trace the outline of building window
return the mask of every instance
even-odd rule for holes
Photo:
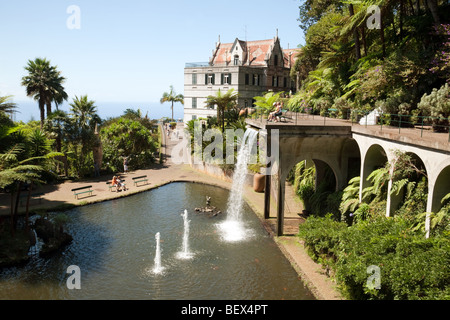
[[[222,74],[221,77],[221,84],[224,85],[231,85],[231,73],[225,73],[227,74]]]
[[[240,56],[236,55],[234,57],[234,64],[235,66],[239,65],[239,57]]]
[[[272,87],[277,87],[278,85],[278,78],[277,76],[273,76],[272,79]]]
[[[214,85],[215,83],[215,74],[205,74],[205,84],[208,85]]]
[[[198,74],[194,73],[192,75],[192,84],[195,85],[197,84],[197,75]]]
[[[192,98],[192,108],[197,108],[197,98],[195,97],[196,98]]]
[[[192,120],[197,120],[197,115],[192,115]]]
[[[249,85],[250,83],[250,75],[249,74],[245,74],[245,85]]]
[[[274,58],[274,65],[277,66],[278,64],[278,55],[275,55]]]
[[[287,77],[284,77],[284,87],[287,88],[288,87],[287,82]]]
[[[260,85],[260,75],[256,74],[254,74],[253,77],[253,85],[258,86]]]

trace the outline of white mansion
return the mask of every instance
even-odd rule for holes
[[[243,108],[252,106],[254,96],[260,96],[269,91],[283,91],[287,92],[295,90],[295,82],[290,79],[290,69],[293,65],[297,49],[291,49],[283,50],[280,45],[279,37],[268,40],[252,41],[244,41],[237,39],[232,43],[222,43],[218,42],[208,63],[186,63],[184,71],[184,123],[193,119],[212,117],[217,115],[217,110],[208,108],[205,103],[208,96],[215,95],[219,89],[224,93],[233,88],[239,94],[238,107]]]

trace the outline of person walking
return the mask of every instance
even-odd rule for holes
[[[128,157],[124,157],[123,159],[124,173],[128,173]]]

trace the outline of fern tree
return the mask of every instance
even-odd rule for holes
[[[360,176],[358,176],[353,178],[349,181],[348,185],[343,191],[342,199],[340,207],[341,216],[341,220],[344,221],[348,219],[350,214],[354,213],[360,205],[359,198],[360,180]]]
[[[207,107],[213,108],[217,105],[217,120],[220,125],[223,133],[225,126],[225,111],[230,110],[236,107],[238,97],[238,93],[233,90],[235,89],[229,89],[226,93],[222,93],[220,88],[216,94],[217,95],[211,95],[207,97],[206,104]]]
[[[424,212],[416,216],[415,226],[411,229],[414,231],[419,231],[426,232],[425,226],[427,218],[429,219],[429,225],[430,231],[432,235],[439,235],[443,233],[450,233],[450,192],[442,198],[441,202],[442,208],[437,212]]]
[[[0,151],[0,187],[9,190],[11,194],[10,212],[11,216],[11,232],[13,236],[16,227],[19,203],[20,195],[24,185],[30,183],[27,197],[26,218],[26,224],[28,227],[28,206],[33,183],[43,183],[42,177],[44,173],[49,171],[50,167],[53,162],[54,158],[62,154],[50,151],[50,144],[43,132],[37,129],[25,136],[16,128],[10,130],[7,134],[0,138],[5,139],[12,138],[8,136],[16,135],[15,139],[11,139],[11,141],[17,140],[10,147]]]

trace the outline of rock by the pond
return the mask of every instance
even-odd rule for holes
[[[41,238],[44,243],[39,253],[42,257],[50,254],[58,250],[68,244],[73,240],[72,236],[63,231],[62,226],[56,226],[53,222],[45,218],[41,218],[36,220],[34,225],[36,232],[37,236]]]

